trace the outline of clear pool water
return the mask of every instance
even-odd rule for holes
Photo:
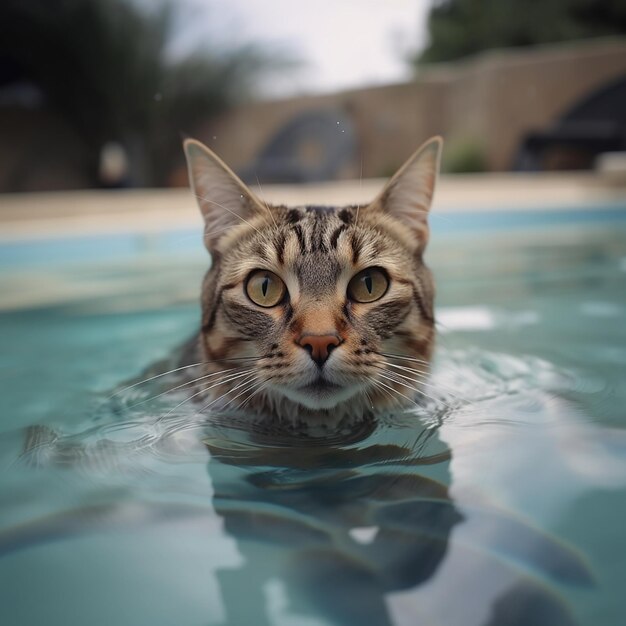
[[[439,344],[429,400],[411,412],[387,418],[374,431],[349,439],[311,440],[253,431],[236,421],[202,419],[179,391],[158,395],[177,384],[175,377],[162,377],[112,395],[114,390],[172,352],[199,322],[196,298],[206,260],[193,232],[146,238],[135,236],[1,245],[0,382],[3,409],[0,430],[0,622],[9,625],[283,625],[608,626],[624,624],[626,565],[626,288],[626,206],[584,211],[433,216],[433,244],[428,257],[438,279]]]

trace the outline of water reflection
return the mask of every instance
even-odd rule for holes
[[[518,426],[520,454],[527,454],[535,432],[519,421],[508,398],[510,422],[493,415],[490,403],[468,416],[448,414],[438,428],[421,426],[412,414],[412,423],[381,426],[359,443],[348,445],[317,445],[299,440],[236,442],[223,436],[205,441],[212,455],[208,469],[214,489],[213,507],[224,522],[224,530],[236,542],[244,565],[217,571],[230,624],[259,624],[294,623],[294,616],[322,619],[333,625],[410,626],[421,623],[451,626],[570,626],[576,622],[559,588],[586,588],[594,582],[582,555],[497,499],[497,479],[492,480],[493,489],[481,494],[477,477],[491,464],[496,473],[511,455],[496,439]],[[283,622],[272,610],[272,589],[282,594]],[[467,427],[470,418],[481,427],[477,431]],[[511,480],[511,491],[522,491]],[[535,479],[531,489],[541,492]]]
[[[432,381],[443,393],[430,405],[364,427],[347,439],[344,433],[322,439],[251,427],[246,416],[205,419],[188,402],[171,414],[180,399],[161,395],[155,380],[146,391],[133,388],[104,404],[85,428],[66,434],[40,427],[29,429],[24,454],[12,466],[22,494],[53,494],[40,519],[26,506],[23,525],[7,518],[0,533],[0,555],[56,540],[165,524],[169,541],[177,541],[181,522],[202,531],[193,553],[202,554],[210,545],[205,574],[192,582],[201,590],[217,583],[222,597],[219,610],[212,605],[206,620],[214,624],[224,612],[227,624],[410,626],[423,623],[445,626],[571,626],[581,611],[575,600],[596,584],[583,552],[567,542],[572,533],[559,533],[562,520],[574,520],[571,509],[585,494],[624,489],[626,476],[624,432],[593,428],[565,397],[572,391],[596,394],[603,390],[538,359],[466,350],[440,353]],[[73,509],[60,495],[71,482]],[[177,577],[166,568],[159,574],[173,583]],[[455,389],[455,397],[445,396],[444,389]],[[14,450],[16,438],[5,441]]]
[[[445,554],[451,529],[463,519],[450,497],[446,484],[415,472],[416,466],[437,461],[440,457],[406,460],[411,458],[412,450],[398,446],[370,443],[364,447],[330,448],[326,445],[306,447],[295,439],[290,447],[263,447],[229,450],[207,441],[212,457],[208,469],[215,490],[213,501],[215,511],[224,519],[224,530],[236,540],[245,564],[237,569],[219,570],[218,575],[230,624],[256,623],[271,624],[266,593],[270,582],[280,580],[287,599],[287,613],[311,617],[323,616],[333,624],[373,626],[394,624],[385,600],[386,593],[419,586],[435,573]],[[232,482],[232,465],[242,470],[238,481]]]

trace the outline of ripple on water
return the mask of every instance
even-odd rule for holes
[[[350,434],[332,433],[316,438],[264,424],[250,424],[246,416],[233,413],[202,416],[183,389],[162,393],[181,384],[178,377],[163,377],[121,390],[95,407],[93,423],[81,432],[69,434],[43,427],[30,428],[27,448],[12,469],[28,465],[38,470],[59,467],[83,482],[92,509],[67,509],[60,500],[52,516],[32,519],[27,525],[0,531],[0,545],[25,547],[49,541],[60,532],[87,534],[130,524],[167,524],[183,518],[206,520],[212,534],[235,542],[244,562],[230,573],[242,590],[261,588],[270,580],[280,581],[291,610],[339,624],[382,624],[393,615],[396,624],[414,624],[417,613],[437,620],[445,614],[447,626],[481,624],[478,615],[449,613],[445,598],[455,588],[455,604],[510,608],[521,602],[533,625],[571,624],[569,588],[593,585],[593,575],[583,555],[555,533],[559,517],[590,485],[626,486],[626,467],[618,440],[624,433],[611,433],[612,446],[606,446],[568,398],[572,394],[598,393],[603,388],[586,380],[581,373],[560,370],[540,359],[472,350],[439,351],[427,395],[413,410],[387,416],[377,424],[363,423]],[[341,598],[362,598],[358,608]],[[252,599],[250,611],[265,610]]]

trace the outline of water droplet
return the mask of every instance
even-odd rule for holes
[[[154,100],[158,102],[162,100],[162,94],[157,92],[157,93],[154,94]]]
[[[215,136],[213,136],[213,140],[214,140],[218,137]]]
[[[342,129],[341,132],[344,133],[345,133],[345,130]]]
[[[341,123],[338,121],[335,123],[338,125]]]

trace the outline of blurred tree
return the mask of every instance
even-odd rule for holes
[[[97,184],[98,161],[102,147],[109,142],[121,143],[129,157],[133,185],[160,185],[166,183],[168,173],[180,155],[181,135],[242,97],[265,71],[280,64],[278,57],[250,45],[220,51],[206,46],[179,58],[174,58],[169,49],[180,13],[166,0],[144,11],[130,0],[1,0],[0,5],[0,83],[16,79],[37,86],[43,97],[43,106],[63,119],[84,143],[89,177]]]
[[[626,35],[626,2],[622,0],[434,0],[428,19],[429,45],[415,57],[414,63],[418,64],[452,60],[487,49],[523,46],[609,35]]]

